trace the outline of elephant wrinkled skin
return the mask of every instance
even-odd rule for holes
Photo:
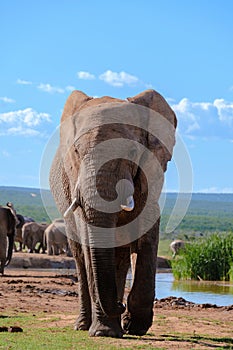
[[[66,231],[76,263],[79,281],[80,311],[75,330],[89,330],[89,336],[99,336],[122,337],[124,333],[139,335],[144,335],[152,324],[157,251],[159,235],[159,209],[158,202],[162,187],[167,163],[171,159],[175,138],[176,116],[162,96],[153,90],[147,90],[136,96],[123,100],[115,99],[110,97],[92,98],[79,91],[74,91],[69,97],[65,105],[61,120],[60,131],[60,143],[50,171],[50,186],[58,209],[65,219]],[[126,276],[129,268],[131,257],[134,257],[133,272],[134,280],[125,308],[123,301]]]

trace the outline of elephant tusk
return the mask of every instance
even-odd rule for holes
[[[71,204],[64,213],[63,216],[65,218],[67,218],[71,211],[73,211],[78,207],[77,198],[74,198],[74,199]]]
[[[121,203],[121,209],[125,211],[132,211],[134,208],[134,200],[132,195],[128,197],[127,197],[126,201],[126,205],[122,205]]]

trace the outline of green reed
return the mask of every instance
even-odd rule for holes
[[[174,276],[177,279],[209,280],[214,280],[233,281],[233,232],[223,233],[213,233],[208,237],[199,239],[191,243],[187,243],[184,249],[180,251],[176,258],[172,260],[172,268]]]

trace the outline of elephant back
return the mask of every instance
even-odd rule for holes
[[[14,234],[15,234],[15,232],[17,221],[16,215],[14,213],[11,209],[11,208],[3,206],[0,206],[0,217],[1,229],[6,232],[8,236]]]

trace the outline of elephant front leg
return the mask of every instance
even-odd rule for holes
[[[156,262],[158,242],[158,224],[154,229],[141,238],[138,243],[136,267],[133,285],[127,300],[127,310],[123,316],[122,323],[123,321],[123,327],[126,333],[140,336],[144,335],[152,325],[153,317],[153,306],[155,294],[155,284]]]
[[[78,279],[79,287],[79,304],[80,302],[79,311],[79,315],[75,323],[74,330],[89,330],[92,321],[91,310],[91,301],[89,291],[86,271],[85,264],[84,255],[82,247],[78,242],[70,241],[70,246],[74,256],[76,263]]]
[[[89,330],[89,334],[90,336],[101,337],[105,337],[122,338],[124,332],[121,326],[121,318],[120,316],[116,316],[112,317],[107,315],[103,313],[99,304],[95,303],[93,306],[93,317],[91,326]]]

